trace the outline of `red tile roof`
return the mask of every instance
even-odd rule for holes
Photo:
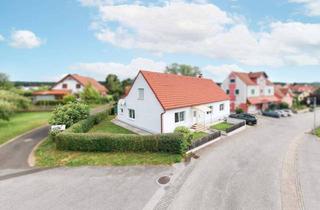
[[[227,100],[229,100],[229,98],[219,86],[209,79],[200,78],[187,76],[183,76],[171,74],[163,73],[159,73],[147,71],[140,71],[164,109],[167,110],[198,105],[205,104]]]
[[[248,98],[248,102],[253,105],[258,104],[260,104],[272,102],[279,102],[279,99],[277,97],[273,96],[261,96],[257,97],[250,97]]]
[[[276,85],[274,86],[275,92],[275,96],[281,99],[284,97],[288,94],[291,96],[292,96],[290,89],[288,87],[278,86],[280,85]]]
[[[266,79],[266,84],[268,85],[272,85],[272,82],[268,80],[268,75],[264,72],[252,72],[248,73],[242,72],[231,72],[234,74],[238,77],[247,85],[257,85],[257,78],[258,78],[263,75]]]
[[[101,93],[106,93],[108,92],[106,88],[107,87],[105,87],[99,83],[99,82],[92,78],[83,76],[76,74],[72,74],[71,76],[84,86],[86,86],[90,84],[98,91]]]
[[[70,91],[66,90],[48,90],[44,91],[36,91],[31,94],[35,95],[66,95],[70,93]]]
[[[318,88],[310,85],[290,85],[290,89],[295,92],[313,92]]]

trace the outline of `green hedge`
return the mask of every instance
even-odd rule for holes
[[[103,120],[107,118],[108,114],[109,111],[104,111],[106,112],[101,112],[94,115],[89,116],[87,119],[79,121],[79,122],[73,125],[64,132],[73,133],[85,133],[89,131],[94,125],[98,124]]]
[[[174,133],[169,134],[149,135],[145,136],[137,135],[110,134],[96,133],[76,133],[64,132],[57,135],[55,139],[56,143],[57,149],[62,150],[80,151],[93,152],[123,152],[127,151],[136,152],[162,152],[178,154],[183,154],[187,149],[187,143],[182,134]]]

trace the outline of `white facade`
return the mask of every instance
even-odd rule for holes
[[[173,132],[176,127],[181,126],[185,126],[190,128],[194,124],[198,123],[207,125],[212,124],[217,121],[225,119],[230,114],[230,108],[229,101],[224,101],[200,105],[207,108],[206,112],[200,110],[196,107],[188,107],[169,110],[164,110],[147,82],[144,78],[141,73],[137,77],[128,95],[123,99],[119,100],[118,105],[118,112],[117,119],[133,126],[152,133],[168,133]],[[176,122],[176,113],[180,113],[183,112],[184,114],[183,120]],[[220,106],[224,106],[222,110],[220,110]]]
[[[34,102],[41,101],[52,101],[56,100],[55,96],[53,95],[35,95],[37,96],[33,96],[33,100]]]
[[[82,90],[83,92],[84,86],[70,76],[66,78],[58,83],[54,86],[53,86],[52,90],[70,90],[72,94],[79,94]]]

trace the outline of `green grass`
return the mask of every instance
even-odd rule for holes
[[[320,127],[315,130],[315,135],[319,137],[320,137]]]
[[[229,128],[232,127],[232,124],[226,122],[223,122],[216,124],[210,127],[210,128],[222,131],[227,131],[225,130]]]
[[[193,135],[193,139],[191,140],[197,140],[203,137],[209,135],[207,133],[200,131],[196,132],[194,132]]]
[[[18,113],[13,116],[10,120],[11,121],[6,121],[0,120],[0,145],[11,139],[28,131],[41,126],[47,123],[50,116],[50,112],[28,112],[24,113]]]
[[[98,133],[96,132],[102,133],[100,132],[106,133],[123,134],[136,134],[131,131],[117,125],[116,125],[110,121],[116,116],[108,116],[107,119],[106,119],[97,125],[92,128],[89,132],[90,133]]]
[[[46,139],[38,148],[35,153],[36,157],[36,165],[40,167],[45,167],[68,166],[72,167],[81,166],[113,166],[136,165],[170,165],[174,163],[180,162],[182,160],[182,156],[177,154],[157,153],[142,153],[120,152],[111,153],[93,152],[80,152],[62,151],[56,150],[54,142],[52,140]]]

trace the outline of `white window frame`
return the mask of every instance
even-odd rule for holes
[[[220,111],[224,111],[224,104],[223,103],[219,105],[219,109]]]
[[[128,109],[128,111],[129,119],[134,120],[135,120],[135,110],[133,109]]]
[[[138,88],[138,100],[144,100],[144,88]]]
[[[177,123],[185,121],[185,111],[180,111],[182,112],[175,112],[174,115],[174,122]]]

